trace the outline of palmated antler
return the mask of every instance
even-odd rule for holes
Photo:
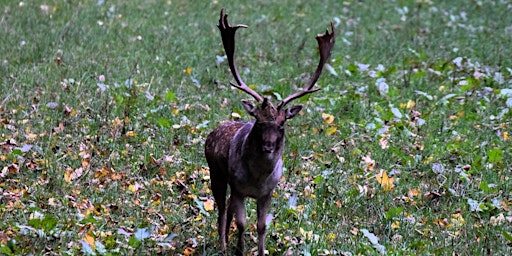
[[[220,17],[218,27],[221,33],[222,40],[223,44],[227,57],[229,66],[233,76],[235,79],[237,84],[231,82],[231,85],[247,93],[256,99],[256,101],[261,102],[263,101],[263,97],[262,97],[256,92],[248,87],[242,80],[236,67],[234,58],[235,44],[235,33],[238,28],[245,28],[248,26],[240,24],[233,26],[229,26],[227,17],[228,15],[224,13],[224,9],[221,9]]]
[[[331,21],[331,33],[329,33],[328,28],[324,34],[320,34],[315,37],[318,43],[318,47],[320,54],[320,59],[317,68],[315,72],[309,81],[303,89],[287,97],[282,101],[278,107],[278,109],[281,109],[287,104],[293,100],[301,97],[307,94],[315,92],[321,89],[314,89],[312,88],[315,84],[319,78],[322,72],[323,68],[329,57],[333,46],[335,41],[334,26]]]

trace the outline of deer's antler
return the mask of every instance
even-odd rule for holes
[[[227,17],[228,15],[224,13],[224,9],[221,9],[220,17],[218,27],[221,33],[222,40],[223,44],[227,57],[229,66],[232,74],[235,79],[237,84],[231,82],[231,85],[247,93],[256,99],[256,101],[261,102],[263,101],[263,97],[262,97],[256,92],[248,87],[242,80],[236,67],[234,58],[235,44],[235,33],[238,28],[245,28],[248,26],[240,24],[233,26],[229,25]]]
[[[320,76],[324,66],[328,59],[335,41],[334,26],[331,21],[331,33],[329,33],[328,28],[324,34],[320,34],[315,37],[318,43],[318,47],[320,54],[320,59],[317,68],[315,72],[309,81],[306,85],[302,90],[291,95],[285,98],[280,104],[278,110],[282,108],[287,104],[293,100],[301,97],[307,94],[315,92],[321,89],[314,89],[312,88],[315,84]]]

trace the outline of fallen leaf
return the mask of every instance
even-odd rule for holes
[[[69,183],[74,180],[78,178],[83,174],[83,170],[82,167],[75,169],[68,167],[65,172],[64,175],[64,180]]]
[[[95,238],[88,233],[86,233],[85,236],[85,238],[83,239],[86,243],[90,245],[90,246],[94,251],[95,247]]]
[[[410,197],[414,197],[420,195],[421,191],[419,189],[409,188],[408,195]]]
[[[326,124],[329,124],[333,123],[334,119],[334,116],[326,113],[322,113],[322,118]]]
[[[393,182],[394,180],[394,178],[388,176],[385,170],[381,170],[379,174],[377,175],[376,176],[377,182],[380,184],[384,191],[388,192],[393,190],[394,186]]]
[[[133,137],[137,136],[137,133],[136,133],[132,131],[128,131],[126,134],[127,137]]]
[[[329,126],[331,127],[328,127],[325,131],[327,135],[332,135],[336,133],[337,129],[337,128],[333,126]]]
[[[207,211],[213,211],[214,207],[214,201],[212,199],[208,198],[204,203],[204,209]]]

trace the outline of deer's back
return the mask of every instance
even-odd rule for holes
[[[227,121],[222,123],[214,130],[208,135],[205,144],[205,154],[208,164],[211,168],[218,169],[223,172],[227,172],[229,155],[229,151],[231,143],[231,141],[238,130],[246,123],[244,122],[231,121]]]

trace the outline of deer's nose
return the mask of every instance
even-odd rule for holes
[[[273,153],[275,148],[273,143],[265,143],[262,148],[263,150],[263,152],[268,153]]]

